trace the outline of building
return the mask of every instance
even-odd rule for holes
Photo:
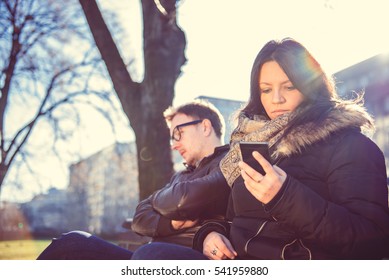
[[[52,188],[45,194],[41,194],[34,197],[30,202],[21,204],[21,208],[24,216],[28,223],[23,226],[29,226],[29,231],[34,235],[40,237],[49,237],[58,236],[60,233],[68,231],[71,223],[71,218],[68,206],[68,193],[64,190],[60,190]]]
[[[109,236],[122,230],[121,225],[126,218],[133,216],[136,207],[138,203],[138,172],[137,165],[136,148],[134,143],[117,143],[75,164],[70,167],[70,180],[68,189],[69,197],[69,204],[72,208],[72,228],[84,230],[98,235]]]
[[[376,131],[372,138],[384,153],[386,160],[387,172],[389,175],[389,54],[380,54],[340,71],[334,74],[338,91],[341,96],[349,97],[356,93],[364,92],[365,105],[369,113],[375,118]]]
[[[241,101],[226,99],[217,98],[205,96],[200,96],[196,98],[198,99],[202,99],[207,100],[215,106],[220,112],[224,118],[225,120],[226,126],[225,130],[224,143],[229,143],[231,133],[237,124],[235,120],[235,114],[245,103]]]

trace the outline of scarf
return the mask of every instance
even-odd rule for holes
[[[271,149],[274,146],[282,136],[288,122],[293,117],[293,113],[284,114],[275,119],[271,120],[266,119],[264,116],[256,115],[251,119],[241,112],[238,119],[238,124],[231,134],[230,149],[226,156],[221,160],[220,165],[221,170],[230,187],[233,183],[240,175],[240,169],[237,162],[242,161],[242,157],[240,149],[239,142],[268,142]],[[276,155],[274,152],[271,156],[274,161],[276,156]]]
[[[335,133],[350,128],[358,129],[367,136],[371,137],[374,130],[374,121],[364,108],[356,104],[346,103],[340,103],[330,110],[325,118],[320,123],[310,122],[300,125],[289,131],[288,135],[284,135],[285,130],[289,121],[293,119],[298,114],[303,113],[302,110],[297,110],[291,113],[282,115],[273,120],[269,120],[262,116],[257,115],[250,119],[243,112],[239,115],[237,128],[231,133],[230,150],[220,162],[220,168],[230,187],[240,175],[240,169],[237,163],[242,160],[239,144],[240,141],[252,141],[269,142],[269,147],[271,151],[271,156],[273,163],[281,157],[289,157],[294,154],[299,154],[307,147],[328,138]]]

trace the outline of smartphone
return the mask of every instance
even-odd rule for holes
[[[252,155],[253,151],[258,151],[265,159],[271,163],[272,163],[270,155],[268,146],[268,142],[241,142],[239,143],[243,161],[249,165],[254,169],[264,175],[266,173],[265,172],[262,167],[258,162]]]

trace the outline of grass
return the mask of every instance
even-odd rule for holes
[[[0,260],[35,260],[38,256],[51,242],[51,240],[13,240],[11,241],[0,241]]]

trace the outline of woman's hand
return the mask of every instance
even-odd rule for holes
[[[247,164],[243,162],[239,162],[239,166],[241,169],[241,174],[244,181],[245,185],[248,190],[256,199],[265,204],[269,203],[275,196],[281,188],[286,179],[287,175],[283,170],[276,166],[271,165],[261,154],[255,151],[253,152],[253,156],[259,163],[267,174],[263,175],[256,171]]]
[[[236,251],[233,248],[229,240],[223,235],[216,232],[210,232],[204,240],[203,245],[203,254],[209,258],[209,259],[216,260],[234,259],[237,255]]]

